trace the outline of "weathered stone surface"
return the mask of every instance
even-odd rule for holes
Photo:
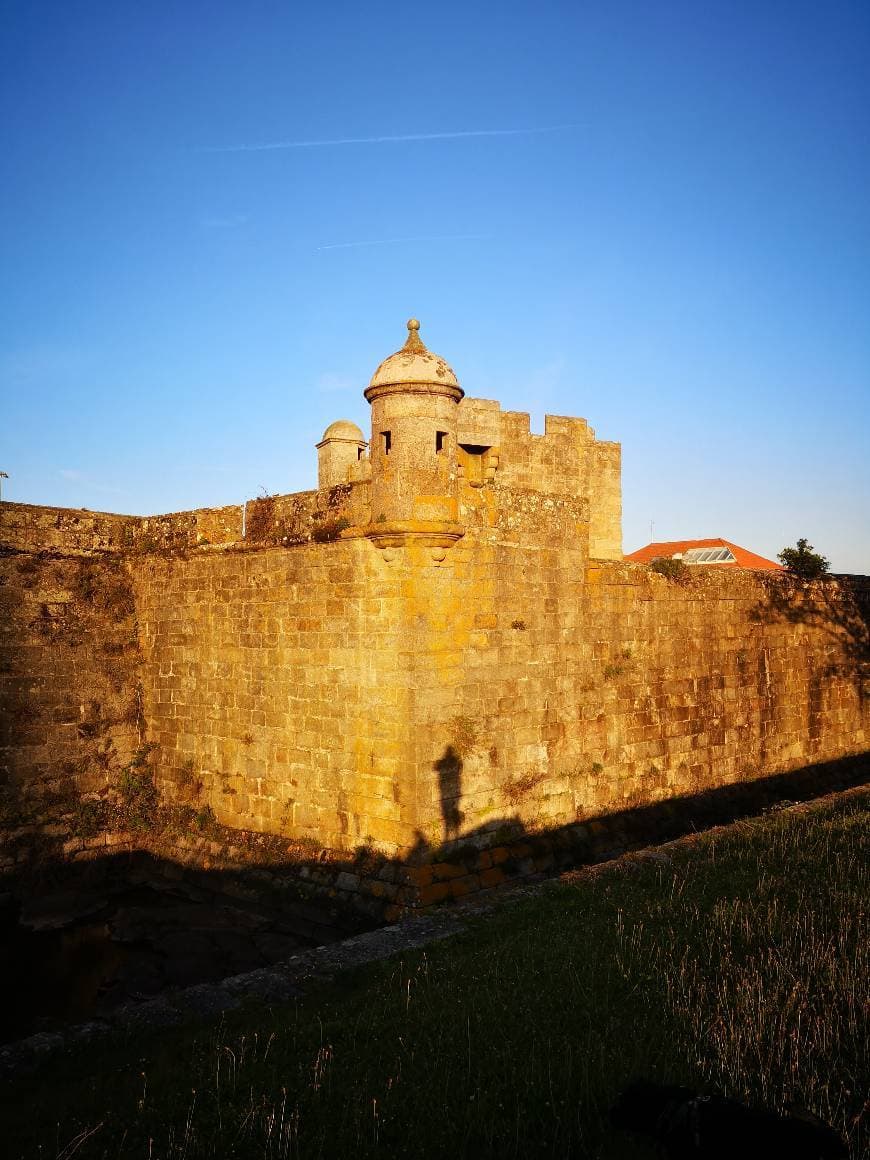
[[[62,858],[98,861],[112,844],[146,843],[147,825],[127,834],[121,819],[105,816],[111,790],[146,741],[162,802],[187,811],[188,829],[171,849],[179,881],[185,864],[223,870],[243,863],[308,861],[305,881],[326,897],[397,916],[434,882],[455,881],[476,889],[493,866],[528,875],[548,870],[585,842],[591,857],[636,843],[640,814],[670,799],[696,800],[702,821],[706,792],[867,751],[867,581],[852,577],[804,586],[784,576],[695,568],[684,585],[621,561],[619,446],[597,440],[585,420],[549,415],[543,436],[530,434],[528,414],[503,412],[495,401],[465,398],[446,362],[425,349],[413,325],[405,346],[382,365],[369,386],[373,432],[367,455],[356,432],[340,425],[332,434],[350,442],[325,448],[323,487],[315,491],[148,519],[0,504],[0,672],[1,868],[20,869],[41,842]],[[238,844],[196,833],[190,813],[247,833]],[[228,878],[222,890],[253,904],[258,890]],[[423,867],[408,876],[402,866],[365,861],[372,851]],[[554,832],[553,844],[533,846],[525,838]],[[585,836],[569,840],[564,827],[583,822]],[[334,866],[323,850],[359,857]],[[395,893],[372,883],[403,884]]]

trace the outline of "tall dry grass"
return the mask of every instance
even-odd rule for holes
[[[315,987],[295,1005],[237,1015],[215,1028],[188,1029],[100,1054],[80,1053],[12,1090],[4,1124],[9,1156],[188,1160],[204,1157],[245,1157],[272,1160],[345,1157],[602,1157],[612,1160],[653,1154],[609,1129],[606,1110],[621,1086],[638,1074],[733,1095],[780,1109],[797,1102],[847,1135],[854,1160],[867,1152],[868,1030],[868,794],[852,793],[831,804],[772,815],[712,833],[669,850],[667,861],[633,860],[558,886],[474,921],[463,935]]]

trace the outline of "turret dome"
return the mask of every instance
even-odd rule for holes
[[[345,419],[339,419],[330,424],[324,432],[322,439],[323,442],[334,439],[346,440],[363,443],[366,441],[362,431],[357,425],[350,421]]]
[[[408,336],[403,347],[383,361],[377,368],[365,393],[367,399],[371,400],[370,392],[401,385],[415,384],[442,389],[446,393],[454,396],[458,401],[464,394],[453,371],[443,358],[427,349],[419,336],[419,322],[412,318],[407,322]]]

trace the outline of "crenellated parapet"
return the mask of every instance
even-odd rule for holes
[[[585,503],[589,555],[594,558],[622,559],[621,520],[620,444],[596,440],[594,431],[583,418],[546,415],[544,435],[531,434],[529,413],[502,411],[498,401],[466,397],[458,406],[458,473],[461,484],[472,489],[494,488],[501,492],[497,523],[513,524],[512,502],[505,492],[537,494]]]
[[[330,425],[318,446],[320,489],[351,481],[367,485],[369,510],[364,532],[377,547],[393,549],[413,540],[428,542],[440,549],[458,539],[469,527],[497,529],[538,539],[552,538],[554,528],[594,558],[621,559],[620,445],[599,441],[585,419],[546,415],[544,435],[532,435],[527,413],[503,411],[497,401],[466,397],[450,365],[421,342],[418,320],[410,319],[405,346],[379,364],[364,395],[371,406],[371,436],[367,449],[360,429],[344,419]],[[536,504],[535,497],[558,497],[558,504]],[[552,516],[557,508],[561,515],[554,526]]]

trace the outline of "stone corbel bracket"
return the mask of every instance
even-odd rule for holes
[[[384,551],[384,559],[392,559],[392,550],[409,546],[419,547],[428,550],[434,562],[438,563],[445,559],[447,551],[466,533],[463,525],[447,521],[393,521],[370,524],[365,528],[363,533],[378,549]]]

